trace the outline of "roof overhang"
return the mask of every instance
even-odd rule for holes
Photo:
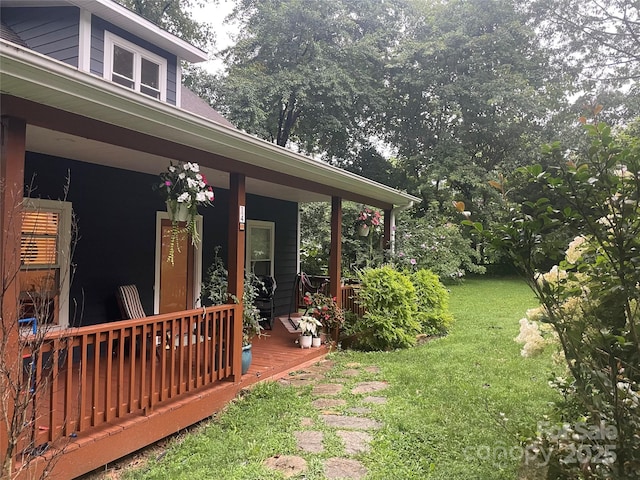
[[[134,32],[137,36],[174,54],[180,58],[190,62],[200,62],[208,60],[207,53],[152,23],[112,0],[2,0],[2,7],[38,7],[61,6],[74,6],[87,11],[127,31]]]
[[[146,163],[138,165],[133,161],[119,167],[158,173],[171,160],[196,161],[228,178],[229,172],[239,172],[254,180],[254,185],[266,184],[280,186],[274,197],[295,200],[323,200],[335,196],[384,208],[408,205],[421,200],[416,197],[291,151],[170,105],[142,95],[9,42],[0,41],[0,90],[3,94],[2,113],[24,118],[32,129],[59,132],[70,137],[73,142],[98,142],[106,147],[121,149],[146,158]],[[100,154],[93,149],[95,163],[110,163],[95,160]],[[248,180],[247,191],[252,194]],[[84,156],[83,161],[92,161]]]

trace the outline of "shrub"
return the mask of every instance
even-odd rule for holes
[[[540,320],[552,326],[560,343],[566,363],[567,377],[555,377],[553,384],[563,394],[564,402],[557,405],[560,415],[527,446],[530,452],[553,453],[550,468],[562,472],[552,477],[584,479],[640,478],[640,322],[638,306],[640,275],[640,139],[636,139],[627,145],[616,141],[609,127],[603,124],[584,125],[591,144],[588,150],[567,156],[568,150],[557,143],[545,148],[553,166],[545,171],[538,164],[521,170],[532,186],[545,195],[534,201],[508,203],[509,220],[485,233],[481,224],[466,222],[509,256],[522,271],[541,304]],[[569,244],[564,260],[543,275],[537,268],[546,259],[556,257],[558,252],[557,233],[561,229],[577,232],[579,236]]]
[[[386,350],[413,346],[416,342],[416,335],[420,333],[420,324],[416,316],[416,298],[415,289],[410,279],[390,266],[385,266],[380,268],[363,270],[360,275],[361,285],[358,294],[358,300],[367,313],[355,322],[351,331],[357,338],[354,347],[366,350]]]
[[[414,273],[411,278],[416,293],[417,319],[421,326],[422,333],[429,335],[437,335],[446,333],[453,321],[453,317],[448,309],[449,295],[447,291],[440,281],[437,275],[430,270],[422,269]]]
[[[396,231],[396,242],[395,253],[388,258],[397,268],[420,268],[432,270],[445,283],[453,283],[460,280],[466,272],[477,273],[485,273],[485,267],[476,264],[479,260],[479,255],[471,245],[471,241],[463,236],[459,226],[449,223],[444,223],[443,219],[431,220],[424,218],[413,218],[404,213],[398,220]]]

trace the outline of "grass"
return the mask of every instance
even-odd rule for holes
[[[527,309],[537,305],[529,289],[518,280],[481,278],[451,288],[451,310],[457,320],[449,335],[413,349],[384,353],[339,352],[331,357],[337,364],[330,374],[341,379],[340,371],[353,362],[381,367],[381,372],[347,380],[346,387],[363,380],[387,380],[391,386],[384,392],[388,403],[373,407],[372,417],[384,422],[384,427],[376,432],[371,451],[357,457],[369,469],[368,479],[516,479],[519,470],[518,448],[523,435],[532,434],[537,424],[550,409],[549,403],[557,398],[546,382],[553,367],[549,351],[536,358],[523,359],[519,353],[521,347],[512,340],[518,333],[518,321]],[[308,480],[322,480],[322,459],[344,454],[341,445],[334,433],[320,422],[317,411],[311,407],[311,387],[302,390],[267,382],[258,386],[205,426],[175,443],[161,460],[152,462],[144,469],[127,473],[129,479],[203,479],[216,478],[232,480],[284,478],[262,466],[263,460],[274,455],[303,455],[311,467],[304,477]],[[325,451],[320,454],[302,454],[297,450],[293,432],[300,429],[300,420],[310,416],[314,421],[313,429],[325,430]],[[346,408],[358,405],[358,397],[345,392]],[[499,420],[503,416],[507,418],[506,424]]]

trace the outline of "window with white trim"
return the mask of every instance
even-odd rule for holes
[[[274,247],[275,223],[263,221],[247,220],[246,247],[246,265],[250,268],[252,272],[258,276],[274,276]]]
[[[104,77],[123,86],[160,100],[166,102],[167,72],[167,60],[144,49],[132,43],[118,37],[110,32],[105,31],[104,68]]]
[[[72,205],[68,202],[26,198],[23,206],[21,234],[20,261],[21,265],[19,274],[20,294],[20,318],[36,318],[39,325],[57,325],[65,329],[69,322],[68,308],[70,261],[71,217]]]

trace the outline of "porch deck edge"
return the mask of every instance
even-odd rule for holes
[[[322,360],[332,350],[327,346],[308,350],[309,352],[295,360],[270,368],[252,366],[239,383],[221,382],[212,387],[203,389],[183,396],[170,403],[158,407],[145,416],[135,416],[124,421],[106,426],[84,438],[74,440],[65,447],[65,453],[55,465],[51,472],[52,478],[75,478],[121,458],[207,418],[220,411],[244,389],[261,382],[276,380],[285,376],[290,372]]]

